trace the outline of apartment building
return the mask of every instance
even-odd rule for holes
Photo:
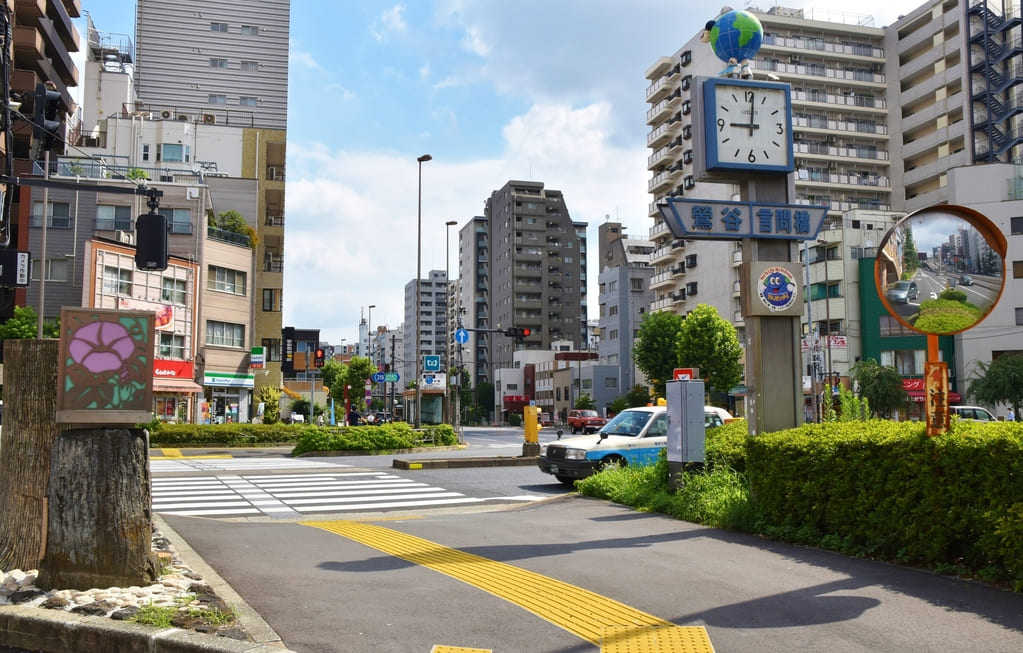
[[[598,296],[599,308],[598,327],[600,335],[598,349],[600,364],[616,368],[620,371],[616,383],[618,395],[623,394],[636,385],[645,383],[645,377],[633,361],[632,350],[639,327],[653,300],[653,292],[650,281],[654,270],[650,262],[655,245],[650,239],[625,237],[622,224],[608,221],[598,227],[600,270],[598,280]]]
[[[417,357],[425,355],[439,355],[444,362],[447,355],[447,273],[442,270],[432,270],[420,279],[418,294],[416,278],[406,284],[404,291],[404,321],[401,331],[406,334],[400,343],[403,347],[399,373],[402,379],[410,382],[416,379]],[[419,308],[417,321],[417,298]]]

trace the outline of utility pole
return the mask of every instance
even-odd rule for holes
[[[391,383],[390,404],[391,418],[394,419],[395,415],[395,390],[396,383],[392,381]],[[391,349],[391,363],[390,367],[392,372],[396,369],[395,362],[396,334],[392,334]],[[402,417],[406,417],[404,413]]]

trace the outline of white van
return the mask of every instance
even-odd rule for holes
[[[996,417],[985,408],[976,406],[965,406],[960,405],[949,407],[950,413],[957,416],[963,420],[991,422],[998,421]]]
[[[549,443],[538,458],[538,466],[543,472],[554,475],[562,484],[572,485],[576,479],[586,478],[607,464],[630,465],[647,465],[656,462],[659,452],[667,447],[668,414],[665,406],[648,406],[627,409],[617,414],[595,434],[572,437]],[[705,408],[705,426],[709,428],[722,425],[722,421],[718,414]]]

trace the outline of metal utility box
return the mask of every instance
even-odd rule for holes
[[[676,480],[684,469],[697,465],[702,465],[705,461],[704,381],[699,380],[671,381],[666,384],[666,399],[668,419],[667,446],[667,457],[669,472],[669,483],[676,488]]]

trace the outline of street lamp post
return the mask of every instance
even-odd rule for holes
[[[372,310],[377,306],[373,305],[369,305],[368,308],[367,342],[367,354],[372,368],[374,363],[373,358],[373,344],[372,321]],[[368,413],[371,409],[373,397],[371,389],[369,401],[367,407],[367,411]]]
[[[446,231],[446,241],[445,254],[446,258],[445,277],[445,368],[447,374],[448,381],[446,385],[447,406],[450,414],[451,405],[452,403],[450,399],[451,391],[451,347],[452,339],[450,327],[451,321],[451,305],[450,301],[451,297],[450,264],[449,256],[450,244],[450,227],[457,225],[457,221],[453,220],[445,221]]]
[[[414,425],[416,429],[421,428],[421,403],[422,399],[421,388],[422,365],[421,344],[421,269],[422,247],[422,164],[433,159],[429,153],[417,157],[418,167],[417,235],[417,266],[416,289],[415,326],[414,324],[416,367],[415,390],[415,416]]]

